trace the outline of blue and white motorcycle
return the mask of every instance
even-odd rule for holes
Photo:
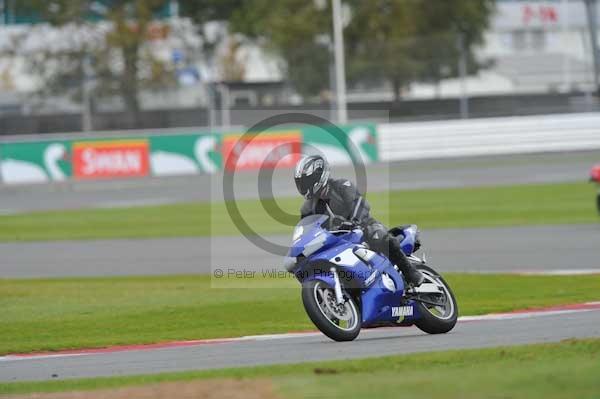
[[[302,285],[302,299],[307,314],[319,330],[335,341],[351,341],[357,337],[362,327],[399,326],[414,325],[425,332],[432,334],[448,333],[455,326],[458,316],[458,307],[452,290],[443,278],[434,270],[426,265],[426,261],[414,255],[420,246],[417,225],[395,227],[389,231],[400,243],[402,249],[414,266],[425,275],[425,282],[418,287],[407,286],[401,273],[385,256],[371,251],[363,240],[363,232],[360,227],[347,222],[339,223],[325,215],[311,215],[301,220],[294,230],[292,244],[285,261],[285,268],[295,275]],[[334,228],[336,224],[343,227]]]

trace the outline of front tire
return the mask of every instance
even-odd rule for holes
[[[446,333],[452,330],[457,323],[458,315],[458,306],[454,295],[450,287],[444,279],[433,269],[425,265],[414,265],[426,276],[426,282],[433,282],[441,286],[445,298],[443,306],[434,306],[422,302],[416,301],[416,305],[418,309],[420,317],[414,323],[418,328],[427,333],[432,334],[439,334]]]
[[[338,342],[354,340],[360,332],[362,321],[361,312],[354,299],[345,292],[343,292],[345,303],[341,305],[336,305],[335,298],[334,288],[320,280],[310,280],[302,283],[302,300],[306,311],[310,319],[321,332],[333,340]]]

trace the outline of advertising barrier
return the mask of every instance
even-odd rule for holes
[[[214,173],[223,170],[255,170],[261,168],[292,168],[303,153],[321,152],[334,164],[348,164],[355,160],[361,160],[366,163],[378,160],[376,126],[372,124],[356,124],[334,128],[312,126],[280,131],[268,131],[255,136],[246,135],[241,131],[220,133],[200,132],[176,134],[152,134],[130,135],[89,138],[74,134],[72,140],[57,140],[10,142],[0,143],[0,184],[18,184],[58,182],[70,179],[77,180],[116,179],[152,176],[169,176]]]
[[[302,147],[302,131],[287,131],[285,132],[270,132],[256,136],[250,135],[228,135],[224,136],[222,145],[225,170],[229,171],[250,170],[257,170],[261,168],[293,168],[300,158]]]
[[[149,171],[149,145],[148,140],[112,140],[114,141],[78,142],[72,143],[72,155],[73,177],[78,180],[87,179],[101,179],[127,177],[143,177],[148,175]]]
[[[365,123],[340,126],[306,126],[262,133],[252,139],[241,130],[222,133],[200,132],[181,134],[149,134],[102,137],[93,139],[74,134],[72,140],[47,140],[0,143],[0,184],[17,184],[58,182],[70,179],[80,180],[182,175],[265,168],[289,168],[298,160],[300,151],[306,154],[323,153],[332,165],[348,164],[354,161],[361,161],[366,164],[377,161],[389,162],[402,160],[545,152],[550,151],[578,151],[600,148],[600,116],[596,113],[586,113],[422,122],[374,124]]]

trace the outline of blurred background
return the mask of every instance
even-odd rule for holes
[[[221,0],[193,1],[161,0],[57,0],[0,0],[0,135],[29,134],[126,129],[248,125],[283,108],[290,110],[315,110],[334,121],[365,120],[365,110],[384,111],[367,117],[405,121],[598,111],[598,16],[596,0],[508,0],[392,1],[260,0]],[[343,36],[335,35],[336,21]]]

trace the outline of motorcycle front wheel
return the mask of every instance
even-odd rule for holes
[[[320,280],[310,280],[302,283],[302,300],[306,311],[310,319],[321,332],[330,338],[335,341],[352,341],[357,337],[360,331],[362,323],[362,318],[360,310],[353,298],[349,296],[346,292],[343,292],[344,304],[337,304],[334,288]]]

